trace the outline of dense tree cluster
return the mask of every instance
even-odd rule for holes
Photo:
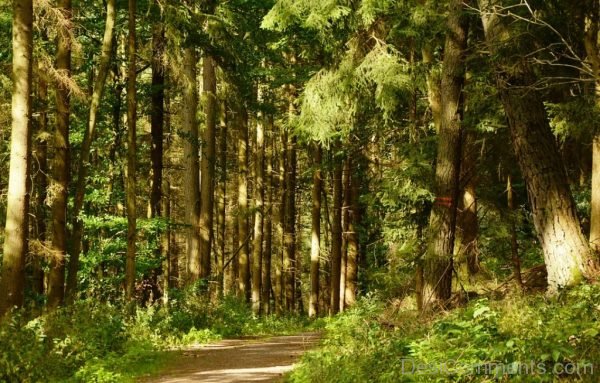
[[[420,309],[447,307],[459,286],[492,274],[513,279],[521,289],[533,288],[525,269],[543,264],[550,293],[595,277],[600,234],[600,137],[597,126],[600,101],[599,1],[475,0],[261,0],[145,1],[15,0],[0,4],[0,151],[2,155],[0,221],[4,226],[0,286],[0,317],[16,307],[53,309],[82,298],[143,304],[168,301],[171,289],[189,288],[215,299],[231,293],[246,300],[256,314],[307,312],[310,316],[334,314],[354,304],[359,293],[383,287],[390,294],[414,293]]]

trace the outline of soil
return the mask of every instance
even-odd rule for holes
[[[320,333],[302,333],[296,335],[265,338],[247,338],[224,340],[213,344],[193,347],[178,351],[179,355],[174,360],[162,373],[155,377],[145,378],[140,382],[149,383],[179,383],[196,382],[219,383],[242,382],[277,382],[281,380],[284,374],[294,369],[294,364],[304,352],[316,346],[320,338]]]

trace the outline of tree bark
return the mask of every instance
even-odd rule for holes
[[[127,90],[127,116],[128,130],[127,163],[127,177],[126,200],[128,229],[127,232],[127,250],[125,276],[125,296],[126,300],[132,300],[134,296],[136,269],[135,271],[137,218],[136,211],[136,123],[137,117],[136,106],[136,0],[129,0],[128,37],[128,67]]]
[[[56,128],[54,140],[55,152],[53,162],[53,179],[52,226],[53,230],[52,241],[52,256],[50,260],[50,270],[48,282],[48,308],[53,309],[63,304],[65,296],[65,268],[67,239],[66,219],[67,213],[68,187],[69,135],[70,101],[69,90],[62,82],[58,80],[56,94],[56,105],[57,109],[56,122]],[[64,25],[58,30],[57,41],[56,66],[61,75],[70,76],[71,68],[71,36],[70,25]],[[70,22],[72,13],[71,0],[61,0],[58,5],[65,19]],[[69,300],[73,300],[75,296],[69,296]]]
[[[32,110],[31,95],[32,76],[33,14],[32,0],[13,1],[13,59],[12,66],[13,84],[11,114],[12,118],[11,133],[11,146],[5,234],[3,252],[2,275],[0,282],[0,318],[15,306],[19,307],[23,306],[25,277],[24,272],[25,262],[28,250],[28,229],[30,186],[28,181],[30,169],[31,147],[31,114]]]
[[[254,197],[255,201],[254,214],[254,238],[252,260],[252,309],[255,314],[261,313],[261,300],[262,268],[264,213],[264,168],[265,158],[264,117],[262,112],[257,113],[256,134],[256,141],[254,150],[255,154],[254,172],[255,174]],[[258,98],[258,102],[262,102],[262,96],[259,84]]]
[[[596,254],[600,253],[600,133],[596,133],[593,139],[592,146],[592,173],[591,190],[592,194],[591,198],[590,231],[589,241],[592,249]],[[590,1],[588,13],[586,23],[585,37],[584,41],[588,60],[592,68],[595,84],[595,91],[596,103],[600,108],[600,50],[598,45],[600,40],[599,31],[599,26],[600,22],[598,19],[600,11],[600,6],[597,1]]]
[[[286,162],[285,186],[286,192],[284,230],[283,257],[283,263],[285,308],[288,313],[295,309],[295,295],[296,255],[296,197],[295,193],[296,185],[296,136],[288,132],[288,136],[286,153],[287,157]]]
[[[113,40],[116,17],[115,0],[107,0],[106,5],[106,22],[102,44],[99,68],[93,87],[87,127],[85,131],[79,160],[79,164],[73,210],[73,228],[70,240],[71,244],[71,250],[67,283],[67,294],[70,298],[75,296],[77,288],[77,275],[79,267],[79,259],[82,247],[83,227],[83,222],[80,216],[84,203],[86,180],[90,164],[91,146],[94,135],[97,122],[98,111],[102,97],[106,80],[110,66],[113,46]]]
[[[249,253],[249,237],[248,204],[248,115],[245,107],[240,105],[236,116],[238,132],[238,171],[239,175],[238,192],[238,225],[239,267],[238,290],[240,295],[248,302],[250,299],[250,276]]]
[[[226,240],[225,242],[227,215],[226,217],[227,191],[227,106],[225,102],[221,102],[220,119],[218,163],[219,167],[218,180],[216,186],[217,216],[218,225],[217,223],[216,244],[219,264],[218,269],[219,296],[224,295],[225,282],[224,278],[226,257]]]
[[[347,236],[349,223],[350,195],[350,181],[351,183],[350,175],[350,171],[352,164],[350,157],[348,156],[344,161],[342,178],[343,186],[342,218],[342,243],[340,269],[340,311],[343,312],[345,308],[346,279],[348,250],[348,238]]]
[[[271,311],[271,306],[270,301],[272,285],[271,280],[272,249],[273,213],[273,164],[274,126],[273,115],[268,116],[267,134],[267,138],[265,161],[267,169],[266,174],[266,184],[265,213],[266,217],[263,229],[264,233],[264,246],[263,257],[262,280],[262,313],[267,316]]]
[[[346,234],[347,242],[346,280],[345,293],[345,307],[349,307],[355,304],[358,284],[359,240],[357,230],[361,220],[359,200],[360,189],[359,178],[362,173],[358,173],[354,168],[350,174],[350,203],[348,215],[348,226]]]
[[[309,317],[317,317],[319,309],[319,288],[320,246],[321,224],[321,205],[322,185],[321,172],[322,150],[320,144],[314,142],[314,163],[312,193],[311,228],[311,254],[310,279]]]
[[[280,192],[280,201],[277,205],[274,214],[276,221],[276,227],[278,232],[279,244],[277,252],[277,260],[275,268],[275,299],[276,313],[279,314],[283,313],[284,307],[284,297],[285,293],[284,280],[284,256],[285,232],[284,228],[285,224],[285,208],[287,199],[286,178],[286,164],[287,131],[286,127],[281,127],[280,144],[281,144],[278,163],[278,175],[274,179],[274,185]]]
[[[47,215],[46,203],[48,183],[48,84],[45,72],[46,68],[42,65],[38,65],[38,97],[40,105],[37,134],[35,142],[34,163],[38,163],[38,170],[34,170],[35,174],[36,198],[36,208],[34,230],[35,237],[41,244],[45,243],[47,236],[47,227],[46,223]],[[42,267],[42,261],[45,257],[45,250],[33,255],[31,288],[34,293],[40,295],[44,293],[44,271]]]
[[[184,105],[183,112],[183,131],[185,143],[184,147],[185,169],[185,192],[188,230],[187,237],[187,249],[186,254],[187,260],[187,281],[192,283],[198,280],[200,276],[199,236],[200,232],[198,227],[200,211],[198,140],[198,125],[196,115],[198,104],[198,98],[196,80],[196,71],[197,57],[194,47],[186,47],[184,54],[184,62],[183,85],[184,89],[183,100]]]
[[[424,260],[424,281],[422,295],[425,307],[444,304],[451,297],[454,246],[459,188],[462,131],[461,124],[463,103],[461,95],[463,86],[465,69],[464,56],[467,45],[467,35],[468,21],[465,17],[462,0],[452,0],[450,4],[450,12],[447,23],[448,30],[445,44],[441,86],[441,97],[442,105],[438,138],[438,147],[434,187],[436,198],[430,217],[430,225],[431,241]]]
[[[151,148],[150,152],[152,169],[152,174],[150,202],[151,217],[161,217],[161,209],[163,169],[163,147],[164,123],[165,74],[164,76],[163,60],[165,47],[165,33],[163,24],[160,22],[153,25],[151,67],[152,71],[151,104]]]
[[[342,245],[342,201],[343,197],[342,166],[338,161],[334,164],[333,177],[333,202],[331,251],[331,269],[330,273],[331,277],[330,297],[331,301],[330,306],[330,315],[334,315],[340,311],[340,288]]]
[[[595,267],[589,245],[582,233],[573,198],[569,188],[567,175],[548,121],[542,98],[533,87],[536,81],[532,68],[523,60],[513,61],[517,55],[504,55],[497,63],[497,87],[508,121],[513,147],[526,184],[535,227],[541,244],[548,273],[549,291],[552,293],[563,287],[577,284]],[[493,55],[501,44],[510,44],[516,47],[514,33],[506,26],[497,9],[493,9],[497,0],[480,0],[485,36]]]
[[[228,218],[227,223],[231,234],[231,249],[229,261],[229,265],[226,265],[226,272],[227,278],[225,282],[225,293],[238,295],[237,286],[238,288],[239,265],[238,251],[239,245],[239,210],[238,206],[239,194],[239,171],[236,172],[238,151],[237,142],[237,136],[240,128],[236,125],[239,119],[234,112],[231,117],[227,122],[233,124],[233,129],[228,129],[231,133],[231,152],[235,159],[233,163],[234,167],[231,170],[232,178],[231,193]]]
[[[214,60],[210,55],[203,58],[203,104],[206,117],[206,125],[202,135],[203,140],[202,144],[201,169],[201,189],[200,220],[199,224],[200,232],[200,253],[201,261],[200,278],[209,278],[211,271],[211,253],[213,234],[214,192],[215,157],[216,149],[216,123],[217,113],[216,80],[215,64]]]

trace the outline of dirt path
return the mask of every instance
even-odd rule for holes
[[[167,370],[157,377],[145,379],[141,382],[150,383],[176,383],[199,382],[216,383],[245,382],[276,382],[280,380],[283,374],[291,370],[301,354],[315,346],[319,339],[319,333],[305,333],[291,336],[281,336],[269,338],[225,340],[214,344],[196,347],[183,351],[175,363],[169,366]]]

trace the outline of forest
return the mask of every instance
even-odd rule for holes
[[[600,382],[600,0],[0,0],[0,226],[0,382],[172,382],[175,375],[192,381],[381,382]]]

